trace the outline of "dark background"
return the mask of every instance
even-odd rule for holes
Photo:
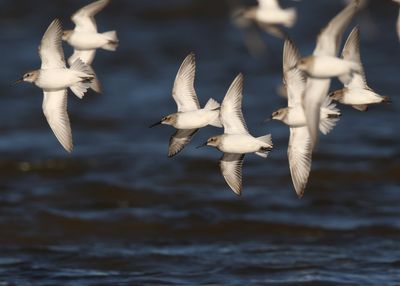
[[[48,127],[41,110],[42,90],[27,84],[9,86],[25,72],[40,66],[37,48],[45,29],[55,17],[60,17],[65,28],[73,28],[68,16],[90,1],[44,1],[0,0],[0,48],[1,52],[0,89],[0,285],[371,285],[400,285],[400,172],[399,97],[399,43],[395,29],[398,7],[390,1],[371,1],[348,29],[358,22],[361,30],[361,53],[370,86],[383,95],[392,96],[393,104],[372,107],[366,114],[341,105],[343,116],[331,134],[322,138],[314,158],[310,181],[303,199],[299,200],[292,188],[286,154],[289,128],[278,122],[261,124],[272,111],[287,104],[276,92],[281,80],[282,41],[261,33],[267,52],[257,59],[250,55],[243,42],[244,33],[231,23],[228,3],[221,0],[115,1],[96,17],[100,32],[117,29],[121,44],[117,52],[99,51],[93,65],[105,89],[101,95],[89,92],[82,101],[69,94],[69,111],[74,137],[75,149],[71,156],[64,151]],[[267,161],[251,154],[246,157],[244,168],[244,189],[242,197],[236,197],[223,180],[218,167],[219,152],[210,148],[198,149],[193,148],[221,130],[212,127],[201,130],[181,154],[169,160],[166,155],[169,137],[174,130],[166,126],[149,130],[147,126],[177,109],[171,97],[172,84],[181,61],[191,50],[197,54],[196,89],[202,106],[211,96],[220,102],[231,82],[239,71],[245,74],[243,111],[251,133],[257,137],[271,132],[275,146]],[[305,1],[282,1],[283,7],[296,6],[299,13],[298,25],[287,31],[305,56],[313,50],[317,33],[344,6],[343,1]],[[64,50],[68,56],[72,50],[64,43]],[[245,1],[250,6],[256,1]],[[335,79],[333,87],[340,86]]]

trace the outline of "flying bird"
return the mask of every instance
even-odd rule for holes
[[[94,59],[96,53],[96,49],[100,48],[111,51],[115,51],[117,49],[119,42],[116,31],[111,31],[103,33],[98,33],[97,26],[94,16],[102,10],[109,4],[110,0],[100,0],[83,7],[74,14],[71,19],[75,24],[75,30],[66,30],[63,34],[62,39],[70,44],[74,49],[73,55],[68,59],[68,63],[71,64],[79,57],[85,64],[91,65]]]
[[[330,97],[334,100],[344,104],[353,106],[356,110],[365,111],[368,109],[368,105],[373,104],[390,102],[390,98],[386,96],[382,96],[373,91],[368,85],[366,79],[364,70],[362,69],[360,73],[356,73],[351,76],[339,77],[345,87],[330,94]],[[346,42],[342,52],[342,58],[346,60],[357,62],[362,67],[362,61],[361,63],[359,41],[360,35],[359,28],[355,27],[351,32]]]
[[[307,126],[302,102],[303,100],[303,94],[306,86],[305,77],[302,71],[296,67],[297,63],[300,58],[300,54],[294,44],[290,40],[286,40],[284,45],[283,58],[283,76],[284,87],[288,96],[288,107],[279,109],[272,114],[271,119],[282,121],[290,127],[290,135],[288,149],[287,151],[290,171],[294,188],[299,198],[303,196],[308,181],[312,160],[312,151],[311,140]],[[320,110],[320,124],[319,128],[323,134],[327,134],[336,124],[340,117],[340,113],[331,102],[331,100],[327,97]]]
[[[392,0],[399,5],[399,14],[397,20],[396,28],[398,37],[400,41],[400,0]]]
[[[286,36],[285,32],[280,28],[280,25],[284,26],[288,28],[293,27],[296,22],[297,18],[297,12],[295,8],[282,9],[279,4],[278,0],[258,0],[258,6],[249,8],[242,13],[243,18],[254,21],[264,30],[268,33],[279,38],[285,38]]]
[[[220,104],[211,98],[201,110],[194,87],[195,71],[196,67],[195,56],[192,52],[185,59],[181,65],[177,73],[172,92],[172,96],[176,103],[178,111],[164,117],[158,122],[149,127],[153,127],[162,124],[170,125],[178,129],[172,136],[169,143],[168,157],[172,157],[180,152],[190,141],[196,132],[201,128],[210,125],[217,127],[222,127],[219,118],[219,112]]]
[[[24,74],[22,78],[15,83],[24,81],[33,83],[44,91],[44,96],[42,108],[45,116],[56,137],[67,152],[72,152],[73,147],[72,137],[69,119],[67,111],[67,88],[69,87],[75,95],[82,99],[88,88],[99,85],[99,84],[91,68],[78,59],[67,69],[61,44],[62,28],[59,20],[55,19],[50,25],[46,31],[41,41],[39,48],[39,53],[42,63],[40,69],[31,71]]]
[[[313,52],[313,56],[332,57],[337,56],[343,33],[358,9],[359,0],[354,0],[328,23],[318,36],[316,47]],[[314,150],[318,139],[318,131],[320,119],[320,110],[327,97],[331,81],[329,78],[325,79],[321,79],[308,77],[306,83],[306,88],[304,96],[303,105],[305,112],[307,124],[311,139],[311,145]]]
[[[249,134],[242,112],[241,106],[242,106],[243,75],[239,74],[235,79],[228,90],[224,99],[221,105],[220,116],[221,122],[224,128],[224,134],[211,137],[203,144],[197,147],[212,146],[224,153],[220,161],[220,169],[225,180],[236,195],[240,195],[242,191],[242,167],[245,153],[254,153],[266,159],[268,152],[272,150],[273,146],[270,134],[256,138]]]

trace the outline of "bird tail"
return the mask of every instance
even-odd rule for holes
[[[89,88],[93,88],[94,90],[98,89],[98,82],[95,74],[92,68],[84,63],[78,58],[73,63],[70,68],[71,70],[79,72],[79,76],[81,80],[76,84],[70,87],[70,88],[74,94],[78,97],[82,99],[84,95],[87,91]]]
[[[321,107],[321,119],[319,124],[319,128],[321,132],[325,135],[329,133],[336,125],[340,118],[341,114],[340,109],[336,108],[336,104],[332,102],[332,99],[328,96],[327,96],[324,101]]]
[[[210,98],[204,107],[204,110],[208,110],[213,111],[217,110],[220,108],[220,104],[215,100],[211,98]],[[223,127],[220,120],[219,116],[217,116],[213,121],[209,123],[211,125],[215,127],[219,127],[219,128]]]
[[[103,92],[102,91],[102,86],[95,72],[91,66],[90,65],[86,66],[89,68],[90,72],[94,77],[91,83],[90,88],[96,92],[99,93]]]
[[[254,153],[257,155],[264,158],[268,158],[267,157],[269,153],[272,149],[273,145],[271,133],[267,135],[256,138],[260,141],[267,144],[267,146],[261,147],[259,151]]]
[[[107,40],[107,43],[101,47],[103,48],[103,49],[111,51],[115,51],[117,48],[119,44],[118,36],[117,35],[116,31],[110,31],[108,32],[102,33],[103,37]]]

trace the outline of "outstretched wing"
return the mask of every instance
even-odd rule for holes
[[[221,122],[224,128],[224,133],[229,134],[248,134],[248,130],[242,113],[242,101],[243,79],[243,75],[239,74],[234,80],[229,88],[221,105],[220,116]]]
[[[195,60],[195,55],[191,52],[185,59],[181,65],[177,73],[173,88],[172,95],[177,105],[178,112],[183,112],[196,110],[200,108],[198,100],[194,87],[194,82],[196,65]]]
[[[172,157],[179,153],[190,141],[194,135],[199,129],[180,129],[182,130],[178,130],[171,136],[169,144],[168,157]]]
[[[357,87],[365,88],[363,87],[367,86],[364,70],[363,71],[360,55],[360,47],[359,45],[360,41],[360,37],[359,28],[355,27],[351,32],[348,37],[344,46],[342,53],[342,58],[348,61],[358,63],[361,68],[360,72],[349,74],[339,77],[340,81],[346,86]]]
[[[71,130],[70,123],[67,111],[67,90],[65,90],[46,92],[48,91],[44,91],[44,97],[42,107],[43,111],[48,123],[50,126],[56,137],[67,152],[72,152],[73,147]]]
[[[288,97],[288,107],[292,108],[297,106],[301,106],[303,94],[305,89],[305,78],[304,74],[300,69],[296,68],[296,64],[300,58],[300,55],[298,51],[293,42],[287,39],[284,44],[283,57],[283,72],[284,82],[286,89]]]
[[[62,39],[62,33],[63,33],[60,20],[55,18],[46,31],[41,41],[39,48],[39,53],[41,60],[42,64],[41,65],[41,69],[50,69],[65,68],[66,66],[64,56],[64,54],[61,43]]]
[[[344,30],[348,25],[358,9],[360,0],[353,0],[350,4],[332,19],[325,27],[318,36],[317,43],[316,47],[314,51],[314,55],[323,56],[336,56],[338,52]]]
[[[85,6],[76,12],[71,18],[71,20],[75,23],[76,27],[75,26],[75,31],[84,32],[91,32],[96,33],[97,31],[97,27],[96,23],[94,19],[94,16],[101,11],[104,7],[108,5],[110,1],[108,0],[101,0],[94,2],[86,6]]]
[[[245,154],[238,154],[224,153],[223,157],[220,160],[220,168],[223,176],[226,182],[236,195],[241,195],[242,187],[242,169],[243,161]]]
[[[305,188],[307,184],[311,167],[312,153],[311,143],[310,138],[307,127],[290,128],[290,136],[288,150],[288,156],[290,171],[292,179],[293,185],[298,196],[301,197],[303,196]]]

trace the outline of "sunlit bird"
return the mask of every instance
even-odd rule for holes
[[[69,87],[75,95],[82,99],[88,88],[99,84],[91,68],[78,59],[74,62],[70,68],[66,68],[61,42],[62,30],[60,21],[56,19],[50,24],[43,37],[39,49],[39,54],[42,62],[41,69],[32,71],[25,73],[21,79],[16,83],[24,81],[33,83],[44,91],[43,110],[45,116],[49,124],[55,135],[61,144],[68,152],[72,151],[73,147],[71,130],[67,110],[67,88]]]
[[[320,33],[317,39],[316,47],[313,52],[313,56],[320,57],[336,57],[338,53],[343,33],[355,14],[358,10],[359,0],[354,0],[344,9],[331,20]],[[328,94],[331,81],[329,78],[324,79],[307,77],[306,88],[304,96],[303,105],[305,112],[307,124],[311,139],[311,144],[312,148],[315,148],[318,138],[318,130],[320,122],[320,113],[321,107],[326,100]]]
[[[400,0],[392,0],[399,5],[399,13],[398,15],[396,27],[397,33],[399,39],[400,41]]]
[[[172,92],[172,95],[177,105],[178,112],[165,116],[158,122],[149,127],[153,127],[162,124],[170,125],[178,129],[172,136],[169,143],[168,157],[171,157],[179,153],[190,141],[196,132],[201,128],[210,125],[217,127],[222,127],[219,118],[219,112],[220,104],[211,98],[203,108],[201,108],[194,88],[195,71],[196,67],[195,56],[192,52],[185,59],[181,65],[177,73]]]
[[[117,49],[119,42],[116,31],[111,31],[103,33],[98,33],[97,26],[94,16],[102,10],[106,6],[109,4],[110,0],[99,0],[84,7],[77,11],[70,19],[75,23],[75,30],[66,30],[63,34],[62,39],[70,44],[74,49],[74,53],[68,60],[69,64],[72,64],[78,57],[85,63],[91,65],[94,59],[96,53],[96,49],[100,48],[111,51],[115,51]]]
[[[303,100],[303,94],[306,86],[305,77],[302,71],[296,67],[297,63],[300,58],[298,50],[290,40],[286,40],[284,45],[283,60],[284,87],[288,96],[288,107],[279,109],[272,114],[271,119],[282,121],[290,127],[290,136],[288,148],[288,159],[293,185],[298,196],[302,197],[307,184],[311,167],[312,155],[311,141],[307,126],[302,102]],[[320,124],[319,129],[323,134],[327,134],[336,124],[340,116],[339,110],[335,108],[335,104],[332,104],[330,99],[327,97],[320,110]]]
[[[365,111],[368,109],[368,105],[380,103],[390,102],[390,98],[386,96],[382,96],[373,91],[367,84],[367,83],[364,71],[362,68],[361,73],[356,73],[351,76],[339,77],[345,87],[330,94],[331,98],[343,104],[352,105],[356,110]],[[359,39],[360,35],[358,27],[355,27],[350,34],[346,42],[342,52],[342,58],[348,60],[356,62],[362,67],[360,55]]]
[[[244,19],[255,21],[260,27],[268,33],[272,35],[283,39],[287,35],[280,29],[280,25],[284,26],[288,28],[293,27],[296,22],[297,18],[297,12],[295,8],[282,9],[279,4],[278,0],[258,0],[258,6],[251,7],[243,11],[242,15]]]
[[[228,90],[226,95],[221,105],[220,116],[221,122],[224,128],[224,134],[211,137],[203,144],[198,147],[208,146],[212,146],[225,153],[220,160],[220,169],[227,183],[236,195],[240,195],[242,191],[242,166],[245,153],[254,153],[266,159],[268,152],[272,150],[273,146],[270,134],[257,138],[250,135],[243,117],[241,106],[242,106],[243,75],[239,74],[235,79]]]

